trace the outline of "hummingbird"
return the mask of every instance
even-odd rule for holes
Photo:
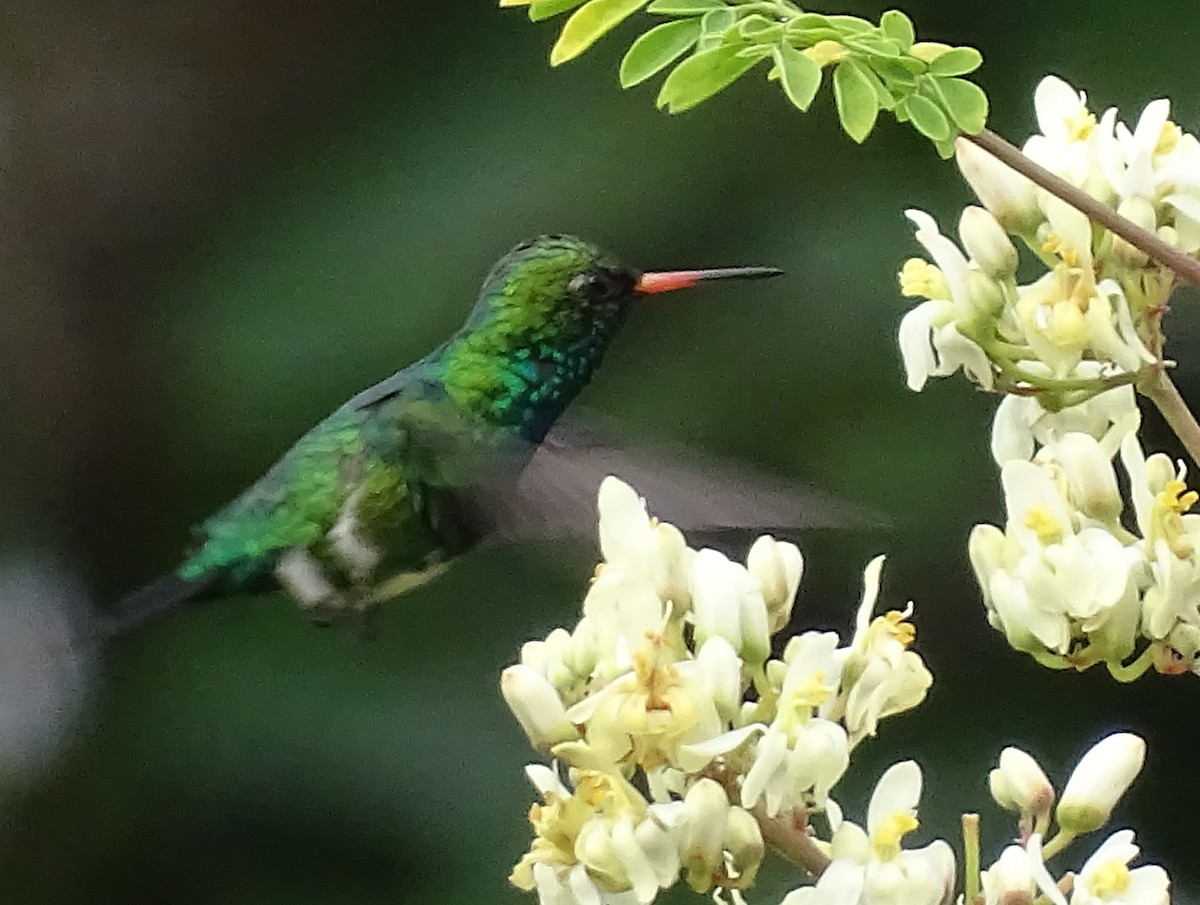
[[[463,326],[433,352],[356,395],[307,432],[255,483],[193,530],[197,541],[173,571],[121,601],[108,616],[106,632],[115,635],[178,603],[278,584],[319,622],[397,594],[439,572],[450,560],[488,538],[557,533],[556,523],[575,516],[594,520],[596,487],[605,474],[629,467],[635,486],[653,481],[655,470],[584,430],[565,426],[557,437],[548,437],[576,396],[589,382],[637,300],[715,280],[772,278],[783,272],[770,266],[647,272],[631,268],[587,240],[568,235],[543,235],[516,246],[493,265]],[[714,491],[703,464],[687,483],[671,478],[684,515],[703,506]],[[777,495],[758,486],[725,493],[734,518],[752,518],[745,501]],[[398,579],[373,587],[372,582],[384,565],[398,569]],[[771,520],[796,521],[795,507],[786,504]]]

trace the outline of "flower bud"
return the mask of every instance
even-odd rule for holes
[[[501,676],[501,690],[504,698],[534,747],[540,750],[548,750],[557,743],[578,738],[578,733],[574,725],[566,718],[565,710],[557,692],[542,674],[530,666],[519,664],[506,668]]]
[[[1005,230],[1018,235],[1032,234],[1045,218],[1037,203],[1036,188],[1032,182],[966,138],[960,137],[955,142],[956,161],[964,177],[982,203]]]
[[[742,565],[732,562],[715,550],[705,549],[698,552],[693,562],[690,579],[696,644],[701,645],[710,637],[721,636],[731,643],[740,656],[750,664],[761,664],[770,653],[768,618],[765,602],[757,584]]]
[[[758,822],[750,813],[740,807],[734,806],[728,810],[725,840],[725,847],[731,857],[726,872],[730,886],[744,889],[752,884],[762,863],[765,851],[764,842]]]
[[[699,668],[701,680],[723,720],[731,721],[737,716],[742,696],[741,660],[727,640],[719,636],[714,636],[705,641],[696,654],[696,662]]]
[[[980,316],[994,321],[1000,318],[1006,302],[1003,290],[997,281],[983,271],[971,269],[964,276],[964,287],[966,300],[972,310]]]
[[[989,773],[989,787],[994,800],[1003,808],[1036,818],[1040,818],[1048,814],[1053,804],[1055,795],[1053,787],[1034,758],[1016,747],[1007,747],[1000,754],[999,767]]]
[[[963,245],[970,256],[986,275],[997,280],[1004,280],[1014,275],[1018,264],[1017,251],[1004,229],[990,212],[978,206],[967,206],[960,217],[959,230]]]
[[[803,557],[798,547],[790,543],[777,541],[769,535],[763,535],[754,542],[747,556],[747,568],[750,574],[759,584],[768,612],[769,630],[773,633],[782,629],[790,617],[794,600],[803,571]]]
[[[1031,905],[1037,892],[1037,886],[1033,874],[1028,853],[1019,844],[1006,847],[997,860],[989,869],[982,871],[980,877],[985,905]]]
[[[1109,820],[1113,808],[1140,771],[1144,761],[1145,743],[1141,738],[1130,733],[1116,733],[1101,740],[1082,757],[1069,779],[1056,812],[1058,824],[1064,830],[1076,835],[1094,831],[1102,826]]]
[[[730,802],[724,789],[714,780],[704,777],[693,785],[684,798],[684,811],[682,820],[681,859],[688,884],[696,893],[705,893],[711,888],[713,876],[723,867],[723,853]]]

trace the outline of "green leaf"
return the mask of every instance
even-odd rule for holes
[[[565,24],[557,42],[551,51],[550,62],[552,66],[557,66],[580,55],[602,36],[646,4],[647,0],[590,0],[572,14]]]
[[[892,58],[898,58],[901,54],[901,50],[898,44],[887,37],[874,33],[864,33],[843,36],[842,42],[846,47],[863,53]]]
[[[955,156],[955,142],[953,137],[943,141],[935,142],[936,151],[942,159],[947,160]]]
[[[757,14],[753,14],[737,22],[736,30],[738,34],[748,40],[766,40],[765,35],[774,32],[772,40],[782,33],[783,27],[780,23],[771,20],[764,16]]]
[[[713,9],[727,8],[727,4],[722,0],[654,0],[647,8],[647,12],[658,14],[687,16],[696,15],[701,15]]]
[[[935,142],[944,141],[951,137],[951,126],[949,120],[937,104],[925,97],[918,94],[914,94],[906,98],[906,104],[908,116],[915,128],[924,135]]]
[[[874,68],[874,61],[869,62],[855,61],[861,72],[866,77],[875,93],[879,109],[892,110],[896,107],[896,97],[877,74]]]
[[[790,20],[789,26],[794,25],[798,28],[804,29],[821,28],[830,28],[832,27],[828,17],[815,13],[803,13]]]
[[[784,44],[775,47],[773,53],[781,84],[787,98],[800,110],[806,112],[809,108],[819,88],[822,76],[821,69],[815,62],[801,52],[789,45]]]
[[[934,58],[929,64],[929,70],[930,74],[943,77],[964,75],[974,71],[982,65],[983,59],[979,51],[970,47],[956,47]]]
[[[872,130],[877,118],[879,107],[879,100],[871,80],[863,70],[862,66],[853,59],[847,59],[836,66],[833,75],[834,95],[839,118],[846,133],[857,143],[862,143]]]
[[[529,5],[528,16],[531,21],[536,22],[553,17],[581,5],[585,0],[540,0]]]
[[[869,21],[860,17],[845,15],[831,15],[824,17],[828,23],[844,34],[855,34],[875,30],[875,26]]]
[[[880,22],[880,29],[885,35],[898,43],[903,51],[907,51],[915,41],[915,30],[912,22],[909,17],[899,10],[892,9],[882,15]]]
[[[735,26],[737,22],[737,14],[731,9],[726,7],[719,9],[715,9],[708,12],[701,19],[703,35],[717,35],[724,36],[726,32]]]
[[[657,101],[659,107],[665,107],[670,113],[680,113],[695,106],[727,87],[760,62],[764,57],[749,58],[738,56],[738,47],[722,45],[696,54],[681,62],[665,79]]]
[[[916,79],[905,64],[904,59],[888,59],[872,60],[872,67],[877,74],[889,88],[896,87],[911,90],[916,84]]]
[[[646,80],[669,65],[693,47],[700,35],[701,27],[699,18],[690,18],[667,23],[657,26],[639,37],[630,47],[620,64],[620,84],[626,89]]]
[[[981,132],[986,123],[989,108],[987,96],[980,87],[966,80],[957,78],[940,78],[933,80],[933,89],[941,100],[943,107],[957,127],[967,134],[973,135]]]

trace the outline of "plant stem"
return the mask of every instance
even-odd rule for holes
[[[992,131],[985,129],[977,134],[963,136],[1036,184],[1065,201],[1151,257],[1157,260],[1194,285],[1200,286],[1200,263],[1177,248],[1118,214],[1112,209],[1026,157],[1020,150]]]
[[[964,876],[963,881],[965,905],[974,905],[980,897],[980,841],[979,837],[980,819],[978,814],[967,813],[962,815],[961,821],[964,844]]]
[[[1076,837],[1076,834],[1060,829],[1056,835],[1043,846],[1043,859],[1047,861],[1065,849]]]
[[[1200,464],[1200,425],[1165,370],[1161,368],[1152,368],[1137,385],[1138,391],[1155,405],[1163,416],[1169,426],[1179,439],[1194,462]]]
[[[807,831],[807,820],[804,814],[784,814],[774,818],[767,817],[759,809],[756,813],[763,835],[764,840],[786,858],[815,877],[821,875],[830,862],[829,857],[820,851]]]

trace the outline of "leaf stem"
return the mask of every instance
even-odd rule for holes
[[[963,134],[964,139],[972,142],[1047,191],[1065,201],[1151,257],[1157,260],[1194,285],[1200,286],[1200,263],[1174,246],[1118,214],[1114,210],[1028,158],[1020,150],[992,131],[985,129],[976,135]]]

